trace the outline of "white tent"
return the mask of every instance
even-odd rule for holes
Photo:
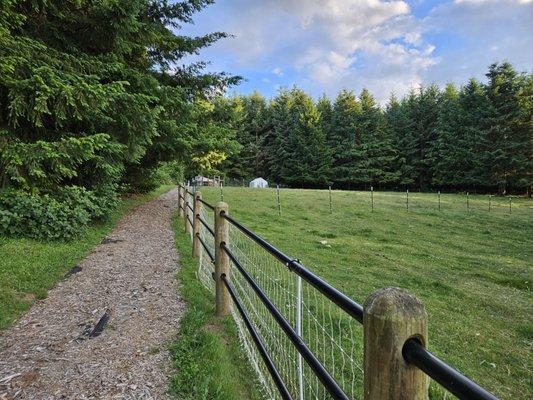
[[[249,187],[254,188],[267,188],[268,186],[268,182],[264,179],[260,177],[256,178],[249,183]]]

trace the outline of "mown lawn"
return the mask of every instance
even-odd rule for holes
[[[292,256],[298,258],[312,270],[361,303],[376,289],[388,286],[399,286],[407,289],[423,300],[429,315],[429,332],[430,350],[503,399],[531,398],[533,394],[531,349],[533,334],[531,282],[533,278],[533,200],[513,198],[509,213],[509,198],[491,198],[491,213],[488,212],[488,196],[469,196],[467,209],[466,195],[442,194],[440,213],[436,194],[409,193],[409,211],[406,210],[406,193],[374,192],[374,212],[371,212],[370,192],[332,191],[333,211],[330,215],[328,191],[281,189],[282,217],[278,216],[275,189],[224,188],[223,194],[232,215]],[[220,201],[220,190],[213,188],[202,188],[204,199],[212,203]],[[432,384],[432,398],[453,398]]]
[[[123,214],[133,207],[156,197],[169,190],[172,186],[162,186],[149,194],[124,197],[117,209],[107,221],[95,224],[90,227],[77,238],[67,241],[43,241],[28,239],[17,239],[0,237],[0,330],[5,329],[11,325],[22,313],[28,309],[35,300],[45,298],[48,290],[59,280],[89,252],[93,249],[114,226]]]

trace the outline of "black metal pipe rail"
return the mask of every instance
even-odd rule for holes
[[[256,294],[288,338],[289,338],[297,350],[302,356],[329,393],[332,395],[333,399],[349,400],[349,398],[330,374],[302,339],[292,327],[291,325],[249,274],[231,251],[223,242],[220,247],[223,249],[245,279],[250,285]]]
[[[403,346],[403,356],[407,362],[413,364],[461,400],[499,400],[493,395],[431,353],[415,340],[408,340]],[[294,272],[318,290],[359,322],[363,324],[363,307],[319,277],[310,271],[297,260],[290,257],[222,211],[220,215],[276,258],[287,266],[289,270]],[[232,253],[224,246],[230,258],[241,272],[245,271]],[[267,301],[266,295],[263,293]]]
[[[216,262],[215,261],[215,258],[207,245],[203,240],[199,234],[198,232],[196,235],[196,236],[204,249],[207,253],[210,258],[212,263]]]
[[[256,234],[222,211],[220,215],[229,221],[233,225],[284,264],[291,271],[295,273],[318,290],[329,299],[354,318],[361,323],[363,323],[363,307],[331,285],[313,273],[304,266],[296,259],[290,257]]]
[[[463,400],[499,400],[495,396],[474,382],[451,367],[427,350],[416,339],[410,339],[405,342],[402,351],[402,355],[407,362],[416,366],[454,395]]]
[[[213,236],[215,236],[214,230],[210,227],[208,223],[199,215],[197,213],[196,217],[204,226],[211,234]]]
[[[275,365],[267,352],[264,344],[260,336],[251,322],[251,321],[235,290],[224,274],[220,277],[224,283],[244,322],[261,356],[283,400],[291,400],[293,399],[288,390]]]
[[[192,206],[188,203],[186,203],[188,208],[194,213],[194,210]]]
[[[192,192],[187,189],[185,189],[186,193],[187,193],[192,196],[194,196],[194,192]]]
[[[188,221],[192,228],[194,226],[193,223],[190,218],[188,214],[186,212],[186,217]]]
[[[199,199],[201,203],[210,209],[213,210],[216,208],[210,204],[202,199]]]

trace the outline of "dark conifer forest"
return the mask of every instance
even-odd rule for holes
[[[466,190],[504,194],[513,193],[531,193],[533,175],[532,148],[533,75],[517,72],[509,62],[492,64],[489,68],[483,83],[473,78],[459,87],[449,84],[443,88],[433,85],[413,90],[404,97],[399,98],[393,94],[384,106],[380,106],[366,88],[358,94],[347,90],[341,91],[333,101],[324,96],[315,101],[301,89],[281,90],[275,98],[267,100],[258,93],[232,99],[237,115],[237,140],[241,146],[240,150],[230,155],[221,168],[229,178],[244,179],[262,176],[275,182],[295,187],[322,187],[331,184],[338,188],[370,188],[433,190]]]

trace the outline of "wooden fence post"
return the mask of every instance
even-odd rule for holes
[[[184,212],[185,216],[184,220],[185,228],[185,232],[191,234],[192,232],[192,227],[189,221],[188,214],[189,216],[189,195],[187,192],[187,188],[185,188],[184,199]]]
[[[183,201],[184,191],[183,186],[180,184],[178,187],[178,192],[179,196],[178,198],[179,208],[178,206],[179,213],[179,217],[182,218],[184,217],[183,207],[184,205]]]
[[[198,217],[201,216],[202,208],[202,201],[201,203],[202,196],[201,192],[195,192],[194,208],[193,231],[193,256],[200,258],[201,251],[201,245],[199,237],[201,228],[201,223]]]
[[[403,289],[392,287],[378,290],[369,296],[364,305],[364,400],[427,400],[429,380],[426,374],[414,366],[407,364],[402,355],[402,349],[406,339],[415,338],[427,347],[427,315],[424,307],[418,299]]]
[[[221,212],[228,214],[228,205],[222,201],[216,204],[214,212],[215,246],[215,270],[216,292],[216,316],[227,316],[230,312],[230,295],[221,277],[223,274],[229,279],[229,257],[223,250],[221,246],[222,243],[229,245],[229,226],[227,220],[220,215]]]

